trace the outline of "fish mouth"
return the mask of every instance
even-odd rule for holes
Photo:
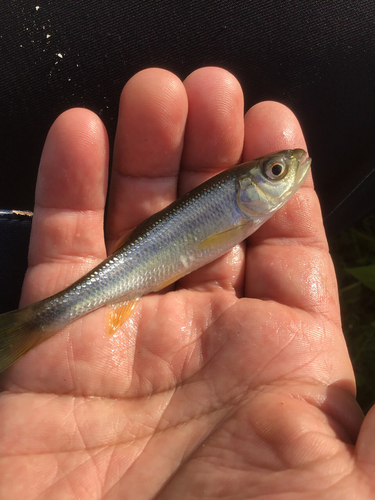
[[[308,173],[309,169],[311,165],[311,159],[303,149],[297,149],[293,151],[293,155],[297,161],[297,165],[295,181],[299,186],[304,181]]]

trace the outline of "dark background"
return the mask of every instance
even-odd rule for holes
[[[150,66],[158,66],[171,70],[182,78],[201,65],[219,65],[233,72],[243,86],[247,108],[258,101],[267,99],[278,100],[291,107],[301,121],[313,161],[313,175],[322,205],[327,230],[332,235],[375,206],[375,175],[373,163],[375,136],[375,2],[371,0],[298,1],[246,0],[219,1],[211,0],[176,1],[138,0],[92,0],[58,1],[2,0],[0,7],[0,207],[32,210],[38,163],[47,131],[58,114],[70,107],[83,106],[94,111],[103,119],[113,144],[119,98],[123,85],[137,71]]]

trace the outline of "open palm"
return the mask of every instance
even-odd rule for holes
[[[356,403],[354,378],[341,328],[336,282],[321,219],[319,205],[310,177],[289,203],[248,240],[215,262],[187,276],[170,289],[143,298],[133,314],[113,337],[107,337],[105,308],[84,317],[33,350],[1,375],[0,420],[0,498],[5,499],[232,499],[375,498],[375,415],[373,410],[364,421]],[[112,250],[116,241],[148,216],[214,174],[233,165],[270,152],[291,147],[306,147],[300,127],[292,112],[274,101],[257,104],[244,117],[241,87],[232,75],[217,68],[204,68],[191,74],[183,83],[167,70],[151,69],[139,73],[128,82],[121,97],[105,232],[103,228],[107,188],[108,147],[105,129],[97,116],[86,110],[73,109],[60,116],[51,128],[44,148],[38,181],[28,269],[23,290],[23,306],[61,290],[96,265]]]

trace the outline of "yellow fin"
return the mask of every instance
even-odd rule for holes
[[[187,272],[183,272],[183,273],[178,274],[171,278],[170,278],[161,284],[159,285],[154,289],[153,288],[153,292],[157,292],[163,289],[177,281],[181,278],[187,274]]]
[[[113,335],[125,320],[129,318],[137,304],[140,298],[135,298],[135,299],[128,301],[121,302],[114,304],[109,305],[108,323],[107,328],[107,333],[109,336]]]
[[[234,238],[238,234],[239,234],[243,231],[245,224],[247,227],[248,223],[239,225],[238,225],[230,229],[221,232],[211,236],[204,240],[198,245],[198,249],[204,249],[215,248],[226,243]]]

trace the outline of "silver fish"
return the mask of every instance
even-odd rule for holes
[[[0,315],[0,372],[29,350],[80,317],[105,305],[110,305],[109,329],[113,331],[128,317],[139,298],[150,292],[160,290],[189,273],[218,258],[255,231],[289,200],[305,180],[311,161],[302,148],[277,152],[237,166],[220,173],[186,194],[159,212],[148,218],[135,229],[125,243],[104,261],[83,277],[57,294],[21,309]]]

